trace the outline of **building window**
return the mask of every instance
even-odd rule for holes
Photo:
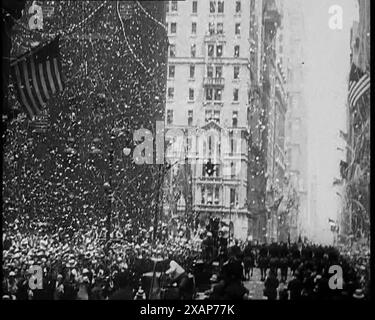
[[[217,33],[219,34],[223,34],[223,23],[217,23]]]
[[[212,78],[213,76],[213,66],[207,66],[207,76],[208,78]]]
[[[216,186],[215,188],[214,199],[214,203],[215,205],[219,205],[220,201],[220,187]]]
[[[218,123],[220,123],[220,111],[218,110],[212,111],[214,110],[206,110],[205,113],[205,119],[206,123],[212,120],[213,120]],[[213,146],[210,146],[209,150],[213,149],[211,147]]]
[[[215,13],[215,1],[210,1],[210,13]]]
[[[192,4],[192,13],[197,13],[197,1],[193,1]]]
[[[234,79],[239,79],[240,69],[240,67],[238,66],[234,66]]]
[[[212,35],[215,33],[215,24],[212,22],[210,22],[209,25],[209,34]]]
[[[171,30],[170,28],[171,34],[176,34],[177,28],[177,23],[173,22],[175,23],[171,23]]]
[[[213,100],[217,101],[221,101],[222,99],[222,90],[220,89],[215,89],[215,99]]]
[[[236,146],[236,142],[234,137],[233,136],[233,132],[231,132],[229,136],[230,144],[230,154],[232,154],[232,156],[235,152]]]
[[[235,6],[236,10],[235,8],[236,13],[240,13],[241,11],[241,1],[236,1],[236,8]]]
[[[176,57],[176,46],[175,44],[171,44],[169,48],[169,53],[170,57]]]
[[[174,65],[170,65],[169,68],[169,78],[174,78],[175,76],[175,67]]]
[[[193,124],[193,110],[188,110],[188,126],[192,126]]]
[[[206,88],[206,100],[208,101],[212,101],[213,99],[213,88]]]
[[[190,101],[194,101],[194,89],[190,88],[189,89],[189,99]]]
[[[192,58],[196,57],[196,44],[192,44],[191,47],[191,57],[194,57]]]
[[[218,13],[224,13],[224,1],[218,1]]]
[[[223,46],[221,45],[217,45],[216,51],[216,55],[217,57],[221,57],[223,54]]]
[[[238,123],[238,111],[233,111],[232,120],[232,125],[233,127],[237,127]]]
[[[209,57],[213,57],[214,53],[214,45],[210,44],[208,46],[208,55]]]
[[[213,203],[213,189],[211,186],[207,188],[207,203],[208,205],[212,205]]]
[[[191,136],[188,136],[187,139],[187,151],[189,155],[193,150],[193,140]],[[191,120],[191,124],[190,126],[192,125],[192,121]]]
[[[235,33],[236,35],[240,35],[240,30],[241,28],[240,23],[236,23],[235,26]]]
[[[212,118],[212,110],[206,110],[205,113],[205,121],[206,123],[210,121]]]
[[[234,57],[239,57],[240,55],[240,46],[238,45],[237,44],[234,48]]]
[[[166,11],[168,14],[169,10],[169,2],[166,2]]]
[[[222,66],[216,66],[216,78],[222,78],[223,69]]]
[[[201,203],[204,204],[205,204],[205,191],[206,191],[204,186],[202,186],[201,189]],[[205,176],[205,170],[203,165],[203,176]]]
[[[195,65],[190,65],[190,77],[191,79],[195,78]]]
[[[209,136],[208,141],[208,149],[209,157],[213,156],[212,155],[212,148],[213,150],[212,146],[213,148],[212,143],[212,138],[213,137]]]
[[[234,206],[236,201],[236,189],[232,188],[230,190],[230,206]]]
[[[194,36],[197,32],[197,24],[198,23],[194,22],[192,24],[192,33]]]
[[[169,110],[171,109],[167,110],[167,123],[168,125],[172,125],[173,123],[173,110]]]
[[[171,4],[171,11],[173,12],[177,12],[178,10],[178,1],[172,1]]]
[[[215,169],[216,177],[220,177],[220,166],[218,165],[216,165]],[[218,152],[217,150],[219,157],[220,155],[220,144],[218,144]]]
[[[239,98],[239,89],[237,88],[236,87],[233,91],[233,101],[238,102]]]
[[[218,110],[216,110],[215,109],[213,118],[215,122],[220,123],[220,111]]]
[[[174,89],[175,88],[172,87],[168,88],[168,99],[172,100],[173,98],[174,100]]]
[[[235,162],[231,162],[231,177],[233,180],[236,176],[236,164]]]

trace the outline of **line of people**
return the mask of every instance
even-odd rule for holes
[[[259,268],[261,279],[264,283],[264,297],[270,300],[278,299],[282,300],[339,299],[364,299],[370,296],[369,253],[358,252],[355,256],[341,253],[337,249],[331,246],[314,245],[298,243],[289,244],[285,243],[259,244],[249,242],[241,244],[237,241],[227,249],[220,248],[220,235],[216,244],[217,248],[207,248],[207,244],[212,244],[216,242],[211,239],[212,235],[208,234],[206,241],[202,241],[204,257],[209,260],[227,261],[232,278],[236,274],[235,279],[229,279],[225,276],[226,272],[222,267],[218,277],[212,277],[218,280],[221,285],[225,284],[237,283],[238,292],[243,292],[242,288],[238,281],[251,280],[253,276],[253,271],[255,267]],[[212,253],[217,252],[216,258],[212,259]],[[338,271],[342,270],[342,279],[339,275]],[[213,294],[214,298],[218,298],[217,294]]]

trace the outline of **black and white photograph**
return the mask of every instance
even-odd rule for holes
[[[215,314],[215,301],[271,300],[298,301],[367,301],[371,300],[370,257],[371,228],[370,217],[370,99],[371,93],[370,0],[191,0],[169,1],[57,1],[1,0],[2,76],[2,300],[145,300],[137,314],[174,316],[178,310],[171,308],[159,310],[151,305],[154,300],[186,301],[186,307],[195,303],[208,303],[207,308],[192,310],[199,314]],[[220,314],[233,315],[231,305],[221,305]]]

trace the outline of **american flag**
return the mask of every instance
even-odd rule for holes
[[[41,114],[48,100],[55,94],[64,90],[64,85],[62,77],[62,70],[59,49],[59,37],[57,37],[47,45],[35,48],[15,60],[11,65],[11,72],[15,85],[19,101],[30,119],[33,120]]]
[[[352,65],[349,82],[349,102],[351,107],[355,107],[359,100],[370,88],[370,76],[366,73],[362,72],[354,63]]]

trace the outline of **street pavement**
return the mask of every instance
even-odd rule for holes
[[[258,268],[254,268],[253,275],[250,280],[251,281],[245,281],[244,284],[246,288],[250,291],[249,294],[250,298],[256,300],[262,300],[263,298],[264,282],[260,281],[261,277],[260,269]]]
[[[264,283],[261,279],[261,275],[260,270],[259,268],[254,268],[253,275],[249,281],[245,281],[243,282],[245,286],[249,291],[249,295],[251,300],[262,300],[267,299],[267,298],[263,296],[264,287]],[[203,293],[199,293],[197,299],[198,300],[202,300],[206,298],[206,297]],[[290,270],[288,270],[288,276],[287,280],[288,282],[291,278]],[[280,271],[280,270],[278,270],[278,276],[279,282],[281,278]]]
[[[251,281],[245,281],[244,283],[245,287],[249,290],[249,295],[251,299],[257,300],[261,300],[266,299],[263,295],[264,286],[264,282],[260,280],[261,278],[260,268],[254,268],[253,275],[250,280]],[[287,283],[291,278],[291,274],[289,268],[288,272]],[[279,282],[281,278],[280,271],[280,270],[278,270],[278,276]]]

